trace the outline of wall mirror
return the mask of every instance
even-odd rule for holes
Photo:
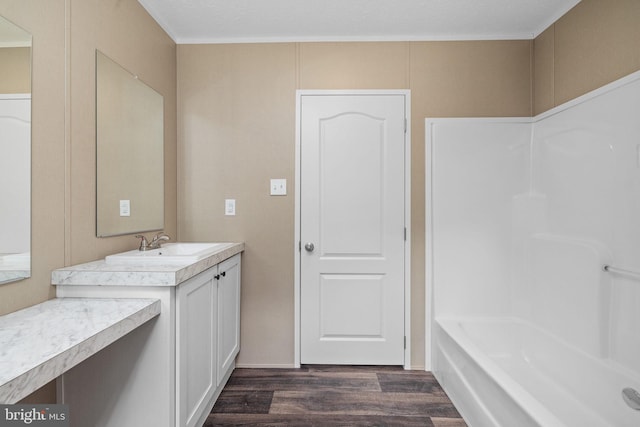
[[[104,237],[164,229],[164,148],[163,125],[163,97],[131,73],[99,51],[96,51],[96,165],[97,237]]]
[[[32,39],[29,33],[0,16],[0,198],[2,205],[0,212],[0,284],[16,281],[30,277],[31,273],[31,258],[30,254],[31,240],[31,51]]]

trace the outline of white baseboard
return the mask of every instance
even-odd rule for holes
[[[294,369],[296,365],[292,364],[254,364],[236,363],[236,368],[262,369]]]

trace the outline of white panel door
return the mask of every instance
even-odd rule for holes
[[[404,201],[405,124],[406,98],[403,94],[310,95],[302,94],[300,103],[301,209],[301,271],[300,290],[301,364],[404,364]]]

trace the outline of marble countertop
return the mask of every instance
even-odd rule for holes
[[[194,263],[187,262],[181,263],[177,262],[162,264],[145,263],[142,261],[138,264],[120,264],[108,263],[104,260],[96,261],[58,269],[52,272],[52,284],[57,285],[112,286],[176,286],[203,271],[223,261],[244,250],[244,243],[225,243],[208,257]]]
[[[105,347],[156,316],[160,315],[160,301],[152,299],[104,299],[82,298],[56,298],[0,317],[0,404],[11,404],[20,400]]]

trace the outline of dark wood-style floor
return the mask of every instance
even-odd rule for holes
[[[225,387],[203,427],[224,426],[389,426],[466,427],[465,423],[432,374],[424,371],[406,371],[399,367],[376,367],[307,365],[299,369],[236,369]]]

